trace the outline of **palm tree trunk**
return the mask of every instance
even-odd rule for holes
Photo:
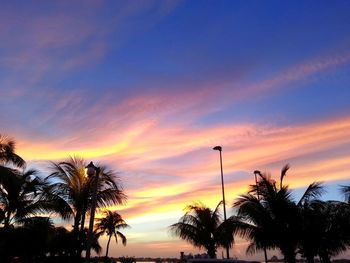
[[[264,253],[265,263],[269,263],[268,262],[267,250],[265,246],[264,249]]]
[[[106,259],[108,257],[109,247],[110,242],[111,238],[112,235],[109,235],[109,238],[107,243],[106,252]]]
[[[83,232],[84,231],[85,219],[86,214],[86,210],[85,208],[82,212],[81,223],[80,231]]]
[[[77,211],[74,219],[74,223],[73,230],[75,235],[77,235],[79,231],[79,228],[81,216],[81,212],[79,211]]]
[[[83,235],[85,222],[86,210],[87,209],[83,209],[82,213],[81,214],[81,219],[80,230],[78,235],[80,242],[81,240]],[[83,248],[84,247],[80,246],[79,245],[77,253],[80,257],[83,249]]]
[[[210,244],[206,247],[207,249],[207,253],[211,259],[215,259],[216,257],[216,251],[215,244],[212,243]]]
[[[87,199],[83,204],[81,211],[81,232],[85,231],[84,230],[85,220],[87,209]]]
[[[79,211],[77,211],[75,216],[74,219],[74,223],[73,230],[75,242],[75,247],[74,249],[77,259],[80,259],[81,255],[81,247],[80,236],[79,229],[81,216],[81,212]]]

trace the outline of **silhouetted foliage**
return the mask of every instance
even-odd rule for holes
[[[14,166],[17,167],[23,168],[24,167],[26,163],[25,162],[20,156],[15,153],[16,143],[14,140],[4,135],[0,134],[0,166],[5,166],[9,164]]]
[[[6,168],[2,168],[0,174],[0,199],[2,210],[0,216],[4,224],[4,228],[8,228],[13,223],[17,222],[30,216],[36,215],[49,210],[53,207],[51,204],[45,200],[41,194],[45,185],[37,175],[37,170],[30,170],[23,172],[16,169]]]
[[[50,219],[45,217],[33,217],[24,221],[22,226],[18,227],[3,228],[0,233],[2,242],[1,241],[0,248],[1,262],[11,262],[14,258],[18,258],[16,262],[41,262],[46,256],[48,249],[48,245],[50,237],[52,236],[54,227]]]
[[[85,173],[86,162],[81,158],[73,157],[63,162],[55,163],[51,164],[52,173],[44,180],[48,185],[46,188],[46,198],[50,200],[55,200],[55,202],[59,202],[64,209],[61,215],[64,219],[74,218],[73,229],[77,242],[76,248],[78,256],[81,254],[81,237],[84,233],[85,219],[86,215],[90,210],[93,190],[92,188],[95,177],[88,178]],[[126,201],[126,196],[121,188],[119,184],[119,179],[113,171],[109,170],[104,166],[100,166],[100,170],[97,195],[97,207],[105,207],[109,205],[122,204]]]
[[[260,178],[256,185],[251,185],[249,193],[240,197],[235,201],[233,206],[238,209],[237,215],[229,219],[235,226],[235,232],[244,238],[251,240],[251,244],[248,246],[247,253],[253,253],[257,250],[262,250],[264,247],[273,249],[278,248],[284,256],[286,262],[294,263],[302,228],[302,219],[299,206],[308,201],[318,197],[322,194],[322,186],[318,183],[314,183],[309,186],[298,203],[295,203],[291,195],[292,194],[287,185],[284,185],[283,181],[287,174],[289,167],[287,164],[282,170],[278,183],[268,175],[258,172]]]
[[[350,245],[350,239],[349,235],[350,231],[350,224],[349,220],[350,214],[350,210],[348,204],[337,201],[322,201],[316,200],[314,201],[305,203],[301,208],[302,222],[302,229],[300,239],[300,252],[308,261],[310,263],[314,262],[314,257],[318,255],[323,263],[329,263],[332,256],[335,256],[346,250],[348,245]]]
[[[192,205],[187,206],[185,215],[176,223],[170,226],[170,231],[175,235],[187,241],[196,247],[201,248],[205,248],[210,258],[216,258],[216,252],[218,247],[232,247],[233,241],[233,232],[232,225],[227,222],[222,220],[219,211],[219,207],[223,204],[220,202],[217,206],[214,211],[200,203],[196,203]]]
[[[106,259],[108,256],[108,254],[111,237],[114,236],[115,238],[116,243],[118,243],[118,236],[121,240],[124,247],[127,243],[127,240],[123,233],[122,233],[118,230],[123,229],[129,227],[121,216],[121,215],[116,212],[110,211],[108,210],[104,212],[104,217],[97,219],[97,223],[95,226],[96,229],[95,232],[98,237],[105,233],[108,235],[108,240],[106,248]]]

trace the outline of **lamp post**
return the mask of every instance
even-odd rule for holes
[[[225,201],[224,184],[223,172],[222,157],[222,147],[220,146],[216,146],[212,149],[219,151],[220,155],[220,159],[221,177],[222,190],[223,202],[224,219],[226,222],[226,208]],[[227,259],[231,258],[229,256],[229,248],[228,246],[226,247],[226,251]]]
[[[261,172],[259,170],[255,170],[254,172],[255,180],[256,187],[257,197],[260,202],[259,190],[259,187],[257,179],[257,175],[261,176]],[[264,251],[265,263],[269,262],[268,261],[267,256],[267,252],[266,247],[264,247]]]
[[[91,248],[93,237],[93,231],[95,212],[96,208],[97,194],[98,183],[100,171],[100,168],[95,166],[91,161],[86,167],[86,173],[89,178],[95,176],[93,183],[93,190],[91,203],[91,207],[90,218],[88,234],[87,247],[85,259],[85,262],[88,263],[90,262]]]

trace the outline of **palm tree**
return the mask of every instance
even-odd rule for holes
[[[345,251],[350,243],[350,226],[349,222],[350,210],[349,206],[345,203],[337,201],[322,201],[316,200],[305,204],[304,204],[301,211],[303,227],[301,232],[300,251],[307,259],[309,263],[313,263],[315,256],[319,255],[321,262],[330,263],[330,258],[337,255],[341,252]]]
[[[86,163],[84,159],[77,157],[72,157],[65,161],[57,163],[52,162],[51,167],[52,173],[44,181],[49,185],[46,189],[46,198],[64,204],[66,213],[66,218],[74,217],[73,230],[77,239],[84,232],[85,217],[91,206],[92,194],[92,187],[94,184],[95,177],[89,178],[86,176],[85,171]],[[97,207],[105,207],[109,205],[122,204],[126,201],[126,196],[120,186],[118,178],[113,171],[109,170],[104,166],[100,166],[100,170],[97,195]],[[78,247],[78,254],[82,253],[80,252]]]
[[[7,164],[8,163],[10,163],[18,167],[23,167],[25,166],[25,162],[20,156],[15,153],[16,144],[14,140],[6,136],[0,134],[0,165],[3,166]]]
[[[37,170],[30,170],[23,172],[13,169],[5,168],[2,172],[0,178],[0,202],[2,209],[4,227],[8,228],[12,223],[20,221],[31,216],[51,209],[52,205],[42,198],[41,194],[44,184],[37,175]]]
[[[104,212],[105,217],[97,219],[96,230],[97,237],[105,233],[109,236],[106,249],[106,259],[108,256],[109,248],[111,237],[114,236],[117,244],[118,242],[118,236],[121,240],[123,245],[126,246],[127,240],[125,236],[118,230],[120,229],[129,227],[123,219],[119,213],[108,210]]]
[[[236,233],[252,241],[247,250],[248,253],[253,253],[257,250],[267,249],[279,248],[288,263],[294,263],[300,235],[301,226],[301,216],[298,208],[304,203],[317,197],[322,194],[322,187],[320,183],[314,183],[309,186],[298,203],[294,201],[291,195],[292,193],[288,186],[283,184],[283,180],[287,174],[290,165],[286,165],[282,169],[280,178],[278,183],[266,174],[262,174],[257,171],[260,177],[259,182],[255,185],[251,185],[248,194],[240,196],[234,203],[233,207],[238,208],[237,216],[229,219],[234,223]]]
[[[262,251],[268,249],[275,249],[276,245],[274,241],[272,233],[275,231],[275,225],[268,211],[260,201],[257,197],[251,194],[247,194],[239,197],[234,203],[234,207],[238,208],[238,216],[232,216],[228,219],[234,227],[234,232],[239,235],[243,238],[251,241],[246,250],[247,254],[253,254],[257,251]]]
[[[222,221],[219,211],[219,207],[223,204],[220,202],[217,206],[214,211],[200,203],[195,203],[186,207],[186,212],[184,216],[180,218],[179,222],[170,226],[170,231],[175,235],[187,241],[196,247],[201,248],[205,248],[210,258],[216,258],[216,252],[218,247],[231,247],[234,240],[233,237],[233,230],[232,225],[227,221]]]

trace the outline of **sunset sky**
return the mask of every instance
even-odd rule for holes
[[[110,207],[122,215],[131,227],[123,232],[128,238],[128,246],[111,244],[110,256],[140,256],[179,257],[179,251],[198,253],[197,249],[169,234],[168,227],[183,215],[185,206],[199,200],[213,208],[221,199],[219,152],[211,150],[214,145],[222,145],[226,196],[229,215],[233,214],[232,202],[239,194],[243,194],[254,181],[253,171],[258,169],[278,176],[283,165],[288,163],[292,166],[285,181],[295,190],[295,199],[312,181],[323,181],[327,187],[326,199],[342,199],[338,186],[350,183],[350,1],[233,1],[227,0],[151,1],[92,1],[2,1],[0,11],[0,108],[1,134],[7,134],[17,140],[17,153],[45,175],[49,161],[59,161],[71,155],[80,155],[88,161],[106,164],[118,172],[128,198],[127,206]],[[241,259],[245,258],[245,242],[238,239],[232,254]],[[56,222],[70,227],[71,222]],[[106,238],[101,243],[105,249]]]

